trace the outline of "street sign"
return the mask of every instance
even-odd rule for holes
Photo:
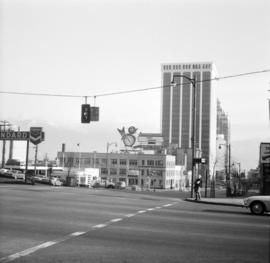
[[[194,158],[194,163],[200,163],[205,164],[206,163],[206,159],[204,158]]]

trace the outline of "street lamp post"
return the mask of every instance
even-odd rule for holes
[[[5,161],[6,147],[6,140],[3,140],[2,156],[2,167],[3,169],[5,165]],[[5,121],[0,121],[0,122],[4,124],[2,125],[0,125],[2,131],[2,126],[3,128],[4,133],[6,130],[6,126],[12,126],[12,124],[11,124],[7,121],[3,120]]]
[[[241,163],[239,162],[233,162],[232,166],[233,164],[233,166],[238,165],[239,170],[237,171],[235,168],[236,173],[235,171],[234,186],[234,194],[237,195],[238,195],[241,187]],[[238,185],[238,190],[236,185],[236,184]]]
[[[192,167],[191,184],[191,198],[193,198],[193,189],[195,170],[195,164],[194,160],[195,154],[195,127],[196,123],[195,118],[195,104],[196,98],[195,94],[196,86],[196,79],[194,78],[190,78],[184,75],[178,74],[174,75],[173,74],[173,79],[171,83],[174,86],[172,87],[176,87],[177,83],[175,82],[174,81],[175,77],[181,77],[187,79],[192,85],[193,90],[192,95],[192,134],[191,138],[192,152]]]
[[[107,161],[106,162],[107,175],[107,179],[109,175],[109,168],[108,164],[109,160],[108,161],[109,157],[108,159],[109,148],[111,145],[115,145],[117,148],[117,144],[118,143],[114,142],[109,143],[111,142],[107,142],[106,155],[107,159],[106,157]],[[107,180],[106,178],[105,185],[106,187]]]

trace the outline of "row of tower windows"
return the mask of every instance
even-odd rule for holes
[[[211,64],[183,64],[181,65],[163,65],[163,70],[174,70],[191,69],[211,69]]]

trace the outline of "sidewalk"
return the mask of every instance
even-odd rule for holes
[[[243,207],[243,198],[201,198],[201,199],[196,201],[194,198],[187,198],[184,200],[191,202],[201,203],[210,204],[218,205],[229,206],[234,206]]]

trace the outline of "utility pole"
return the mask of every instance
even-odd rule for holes
[[[35,156],[34,169],[34,173],[36,177],[36,173],[37,159],[38,147],[38,143],[35,147]]]
[[[5,165],[5,161],[6,145],[6,140],[3,140],[2,155],[2,167],[3,169]],[[1,130],[2,130],[2,126],[3,128],[4,133],[6,130],[6,126],[11,126],[11,124],[7,121],[4,120],[4,121],[0,121],[1,122],[4,124],[2,125],[0,125]]]

